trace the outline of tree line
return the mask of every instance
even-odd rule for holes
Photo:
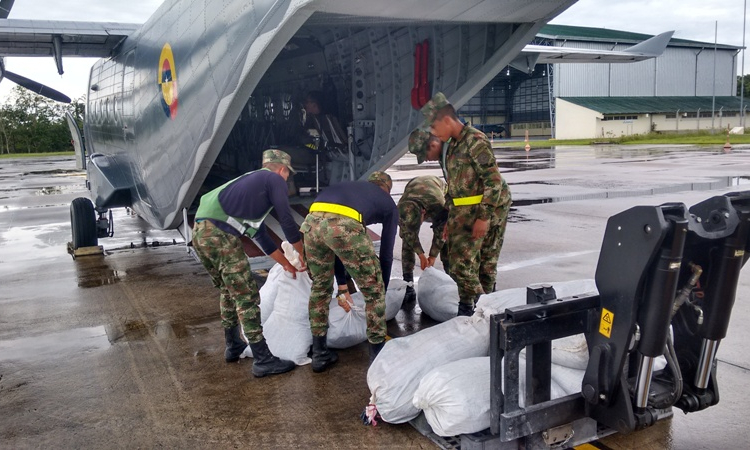
[[[70,112],[76,120],[80,129],[82,129],[85,100],[83,96],[69,104],[59,103],[41,96],[19,86],[15,86],[11,92],[11,98],[0,107],[0,154],[58,152],[73,151],[69,129],[65,119],[65,111]],[[750,74],[744,76],[744,99],[750,99]],[[737,96],[739,96],[742,88],[742,77],[737,76]]]
[[[62,152],[73,151],[69,128],[65,119],[65,111],[70,112],[76,120],[80,129],[82,125],[85,101],[83,97],[68,104],[56,102],[19,86],[12,88],[10,99],[0,106],[0,154],[23,153]]]

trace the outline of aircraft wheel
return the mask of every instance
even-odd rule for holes
[[[97,221],[95,211],[92,203],[88,198],[80,197],[73,200],[70,207],[72,236],[72,246],[74,250],[83,247],[98,246],[97,227]]]

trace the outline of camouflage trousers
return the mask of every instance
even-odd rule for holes
[[[473,239],[472,234],[473,226],[477,215],[478,205],[451,207],[447,224],[449,237],[446,244],[449,248],[450,274],[458,285],[459,301],[466,304],[473,305],[477,295],[493,292],[497,274],[497,263],[504,239],[510,201],[507,206],[498,208],[497,213],[490,218],[488,232],[482,239]]]
[[[257,284],[252,275],[251,268],[239,237],[224,232],[208,220],[203,220],[195,224],[193,232],[193,246],[201,262],[210,274],[213,283],[220,291],[220,301],[221,323],[224,328],[231,328],[241,322],[245,335],[250,343],[256,343],[263,339],[260,317],[260,298]]]
[[[335,256],[338,256],[348,272],[357,283],[365,299],[367,328],[367,335],[369,343],[382,343],[386,335],[384,285],[379,260],[375,253],[374,246],[363,225],[355,220],[332,213],[315,212],[308,214],[300,229],[304,236],[304,244],[307,264],[312,277],[312,290],[309,306],[309,313],[312,335],[317,336],[326,335],[328,327],[329,306],[332,298]]]
[[[402,274],[413,274],[416,263],[416,254],[414,250],[415,246],[402,240]],[[447,243],[441,248],[440,258],[444,265],[449,261],[448,252],[448,247]],[[429,257],[428,253],[424,254]]]

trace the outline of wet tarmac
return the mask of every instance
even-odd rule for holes
[[[73,259],[65,251],[70,237],[69,204],[76,197],[86,195],[83,173],[75,170],[73,157],[0,160],[0,412],[0,447],[7,448],[156,448],[437,448],[435,444],[407,424],[364,427],[358,417],[370,397],[365,378],[368,360],[366,344],[341,351],[339,364],[325,373],[315,374],[305,365],[285,375],[256,379],[250,375],[251,360],[230,364],[223,362],[223,337],[216,304],[217,294],[203,268],[187,252],[178,232],[154,230],[126,210],[115,211],[115,238],[102,240],[106,255]],[[607,217],[631,207],[679,201],[689,205],[723,193],[750,188],[750,147],[736,147],[729,152],[713,147],[603,146],[524,150],[496,148],[496,156],[515,199],[499,264],[498,289],[593,277]],[[744,322],[750,315],[750,268],[741,275],[729,332],[718,351],[719,404],[705,411],[686,415],[675,409],[675,416],[645,431],[608,437],[602,442],[612,449],[685,449],[742,448],[750,436],[743,423],[750,410],[744,396],[750,377],[750,355],[744,348],[750,334]],[[413,175],[440,174],[440,167],[430,162],[419,167],[409,154],[391,167],[396,198]],[[407,335],[434,323],[418,311],[401,313],[388,325],[391,336]],[[423,242],[428,242],[430,230],[426,224],[422,231]],[[395,261],[393,276],[401,276],[400,262]],[[400,261],[399,241],[394,252]]]

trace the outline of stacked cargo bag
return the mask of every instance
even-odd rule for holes
[[[432,370],[421,379],[413,397],[413,404],[415,408],[424,412],[425,418],[431,427],[433,432],[441,436],[452,436],[480,431],[490,426],[490,357],[475,357],[447,363]]]
[[[476,317],[458,317],[408,336],[389,340],[370,366],[367,375],[367,381],[371,392],[370,405],[375,407],[384,421],[392,423],[401,423],[411,420],[419,414],[419,410],[413,404],[413,396],[423,376],[433,369],[450,362],[480,356],[487,356],[489,347],[489,324],[486,320]]]
[[[444,322],[457,316],[458,306],[459,301],[457,284],[449,275],[433,267],[429,267],[423,272],[418,281],[417,300],[421,310],[431,318],[439,322]]]
[[[476,312],[489,319],[491,315],[504,313],[507,308],[526,304],[527,287],[502,290],[481,296],[477,304]],[[582,294],[597,295],[598,293],[594,279],[583,279],[563,282],[539,283],[553,286],[558,299]]]
[[[476,357],[453,362],[437,367],[423,377],[413,397],[413,403],[416,408],[423,410],[425,418],[435,433],[441,436],[452,436],[477,432],[490,428],[490,402],[491,380],[490,357]],[[519,407],[525,407],[525,357],[522,352],[519,356]],[[550,385],[551,400],[562,397],[569,393],[553,378]],[[581,391],[579,382],[577,390]],[[553,374],[555,369],[553,364]]]

